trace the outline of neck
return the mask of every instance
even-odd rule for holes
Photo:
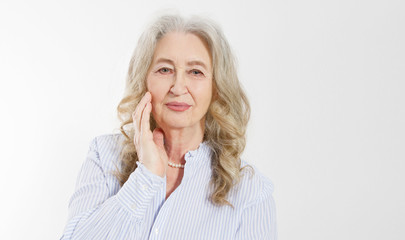
[[[176,163],[184,164],[185,162],[184,156],[189,151],[197,149],[203,140],[204,134],[204,124],[201,128],[195,129],[181,128],[183,129],[163,129],[165,136],[165,146],[166,152],[170,161]]]

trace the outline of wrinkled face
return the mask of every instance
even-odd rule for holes
[[[147,74],[147,88],[152,96],[152,113],[154,118],[159,126],[164,129],[176,129],[187,128],[194,129],[203,127],[205,122],[205,117],[212,98],[212,63],[207,44],[197,36],[191,33],[171,32],[162,37],[157,43],[152,62]]]

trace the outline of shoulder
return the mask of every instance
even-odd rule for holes
[[[120,133],[116,133],[112,134],[107,134],[99,135],[95,137],[91,140],[90,147],[89,151],[93,151],[97,156],[99,163],[104,170],[111,170],[116,168],[116,165],[119,161],[119,156],[122,148],[122,144],[125,137]]]
[[[274,186],[271,180],[260,171],[254,166],[242,160],[241,166],[243,169],[241,172],[241,179],[239,183],[233,189],[231,194],[233,202],[239,207],[245,208],[258,203],[268,200],[272,199],[272,194],[274,190]]]
[[[121,146],[122,141],[124,140],[124,136],[120,133],[114,133],[112,134],[105,134],[99,135],[93,138],[91,142],[91,147],[92,147],[98,150],[97,151],[101,152],[105,151],[118,150]]]

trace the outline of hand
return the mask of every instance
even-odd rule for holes
[[[138,157],[139,160],[148,170],[157,175],[163,177],[165,176],[168,162],[168,157],[164,147],[164,133],[162,129],[156,128],[152,133],[150,129],[150,116],[152,108],[151,100],[152,96],[149,92],[147,92],[140,101],[132,115],[133,119],[133,123],[135,131],[134,138],[134,142]]]

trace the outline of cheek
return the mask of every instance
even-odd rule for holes
[[[212,95],[212,83],[210,82],[206,82],[208,83],[203,83],[193,84],[195,85],[191,88],[194,90],[194,96],[196,96],[200,102],[200,104],[208,105],[211,101]]]
[[[165,86],[164,81],[160,81],[162,80],[155,77],[151,76],[147,79],[147,88],[150,93],[151,93],[152,97],[152,103],[156,104],[163,100],[165,96],[167,91],[166,90],[167,87]]]

